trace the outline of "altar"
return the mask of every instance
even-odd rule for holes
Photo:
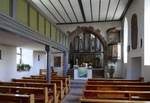
[[[84,80],[93,78],[92,77],[92,70],[90,69],[85,68],[87,67],[79,67],[78,69],[74,69],[74,79],[83,79]]]

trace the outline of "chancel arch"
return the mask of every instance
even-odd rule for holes
[[[93,68],[104,68],[104,61],[106,61],[107,45],[107,44],[104,38],[100,33],[100,30],[96,30],[92,27],[88,27],[82,26],[84,27],[77,27],[74,31],[70,32],[68,32],[69,34],[70,51],[70,63],[72,68],[74,64],[75,65],[81,65],[83,63],[87,63],[91,65],[92,65]]]

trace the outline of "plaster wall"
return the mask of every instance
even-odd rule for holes
[[[130,51],[128,53],[128,61],[125,65],[124,63],[124,68],[123,72],[122,72],[126,79],[137,79],[139,77],[144,77],[145,81],[150,81],[150,74],[149,76],[150,70],[150,66],[145,66],[144,63],[144,34],[145,36],[144,31],[144,15],[145,17],[144,11],[145,13],[144,3],[145,1],[149,1],[150,2],[149,0],[133,0],[133,2],[129,8],[125,16],[127,18],[128,24],[128,45],[130,45]],[[133,50],[131,47],[131,19],[133,14],[135,14],[136,12],[138,19],[138,44],[137,49]],[[141,59],[137,61],[135,58],[141,58]],[[142,43],[141,41],[142,39]],[[142,48],[141,46],[142,44]],[[138,66],[140,67],[137,67]]]

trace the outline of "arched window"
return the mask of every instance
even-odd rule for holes
[[[132,49],[137,49],[138,39],[138,24],[137,15],[135,14],[132,15],[131,24],[131,45]]]
[[[124,50],[123,48],[124,52],[123,55],[124,53],[124,63],[127,63],[127,55],[128,51],[127,53],[128,40],[128,23],[127,18],[125,18],[124,23],[124,34],[123,32],[124,38],[124,44],[123,42],[124,45],[123,46]]]

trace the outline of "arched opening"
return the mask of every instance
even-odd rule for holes
[[[74,31],[70,32],[68,32],[69,34],[70,47],[69,56],[70,67],[73,68],[73,65],[79,65],[79,66],[85,63],[89,64],[94,69],[101,70],[102,68],[102,71],[100,71],[99,76],[104,77],[104,68],[107,63],[107,44],[105,40],[101,34],[100,35],[100,30],[96,30],[92,27],[86,27],[82,26],[84,27],[77,27]]]
[[[104,55],[103,46],[99,39],[94,35],[93,34],[82,32],[84,33],[81,33],[74,37],[73,41],[71,41],[70,46],[70,55],[71,67],[73,67],[73,65],[81,65],[83,63],[87,63],[91,65],[92,65],[93,68],[101,68],[103,67],[103,63]]]
[[[127,63],[127,58],[128,60],[127,56],[128,50],[127,52],[128,40],[128,23],[127,18],[125,18],[124,22],[124,26],[123,37],[123,41],[124,39],[123,44],[123,53],[124,59],[124,63]]]

